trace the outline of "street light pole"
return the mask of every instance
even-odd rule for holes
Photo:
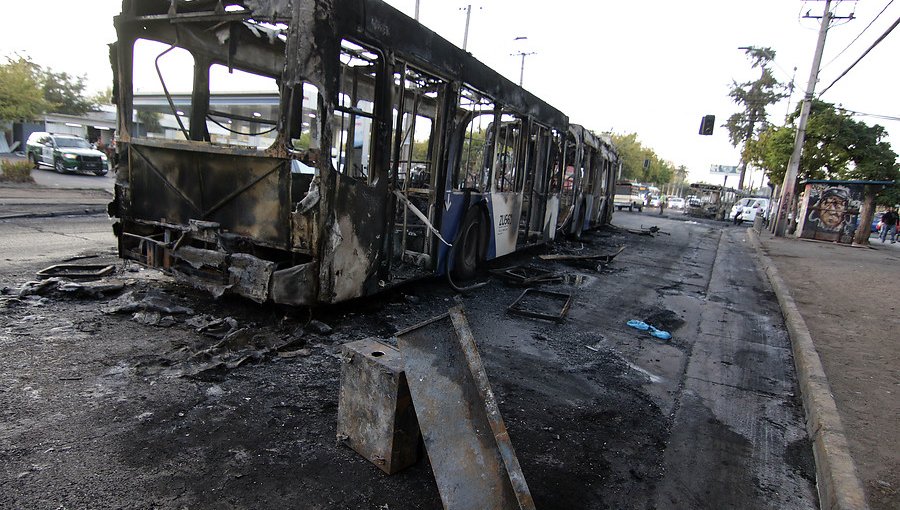
[[[832,16],[830,9],[831,0],[825,0],[824,14],[821,23],[816,48],[805,95],[802,104],[797,126],[797,131],[793,150],[783,182],[781,199],[775,226],[775,236],[784,237],[787,227],[788,212],[793,210],[793,203],[802,150],[805,139],[805,132],[814,94],[828,29]]]
[[[466,8],[465,7],[466,13],[466,18],[464,36],[463,44],[462,48],[465,52],[467,49],[467,43],[469,31],[472,4],[468,4]]]
[[[420,0],[416,0],[415,3],[414,19],[417,21],[419,20],[419,16]]]
[[[519,87],[523,86],[524,72],[525,59],[527,56],[534,55],[536,52],[529,52],[519,51],[519,52],[511,54],[511,56],[520,56],[521,58],[520,74]],[[520,41],[527,40],[527,36],[519,36],[514,39],[514,41]]]

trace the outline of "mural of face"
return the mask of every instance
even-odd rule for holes
[[[838,229],[843,223],[848,204],[848,199],[843,196],[839,193],[828,193],[833,190],[827,190],[819,204],[819,218],[823,226],[830,229]]]

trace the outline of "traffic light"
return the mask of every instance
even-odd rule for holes
[[[705,115],[702,120],[699,132],[700,135],[711,135],[713,134],[715,119],[715,115]]]

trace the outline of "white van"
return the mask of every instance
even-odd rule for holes
[[[769,205],[769,199],[765,198],[744,198],[738,201],[732,208],[727,219],[733,220],[738,211],[742,211],[741,218],[742,221],[753,222],[758,214],[764,218],[766,217]]]

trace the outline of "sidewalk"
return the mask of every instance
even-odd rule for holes
[[[869,509],[883,510],[900,508],[900,334],[900,278],[900,243],[883,245],[872,237],[872,249],[793,239],[776,238],[764,230],[759,238],[764,268],[770,262],[772,266],[766,269],[777,293],[794,343],[795,358],[809,424],[810,435],[816,446],[818,479],[821,494],[834,490],[837,494],[820,502],[823,508],[857,508],[852,502],[854,482],[861,483]],[[816,376],[813,364],[802,355],[804,330],[808,330],[809,352],[820,360],[824,377]],[[841,438],[847,438],[844,449],[852,459],[841,457]],[[833,407],[829,417],[828,402],[833,394]],[[800,315],[792,317],[792,301]],[[785,289],[793,299],[782,300]],[[842,496],[852,496],[838,505]],[[854,463],[858,482],[853,477]]]
[[[68,189],[44,187],[34,184],[22,184],[0,183],[0,219],[5,219],[23,217],[43,217],[69,215],[106,213],[107,205],[114,196],[108,191],[101,189]]]

